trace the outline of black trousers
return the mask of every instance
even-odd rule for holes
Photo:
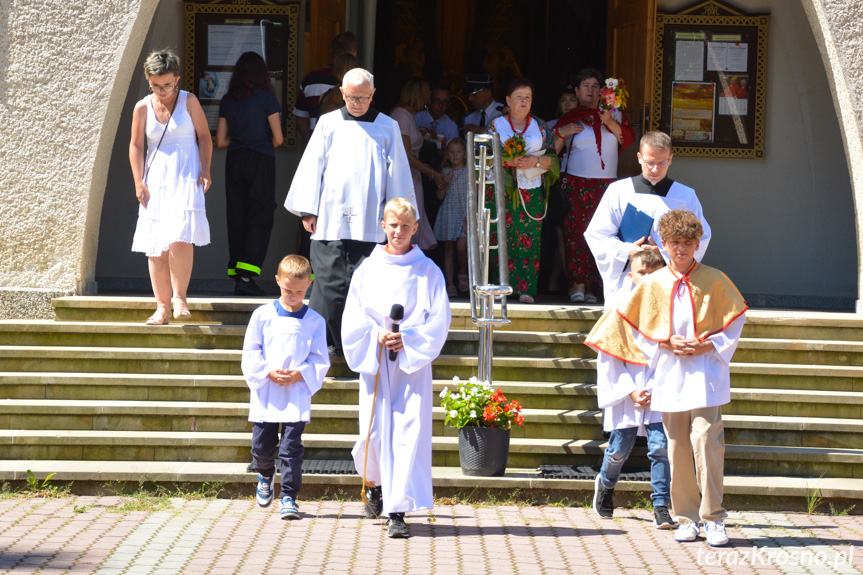
[[[372,242],[349,240],[324,241],[312,240],[310,248],[311,262],[315,274],[309,306],[323,317],[326,323],[328,343],[334,346],[339,353],[342,349],[341,334],[342,316],[344,311],[346,298],[353,273],[366,257],[370,255],[376,244]]]
[[[290,496],[295,499],[301,488],[304,447],[302,443],[302,435],[306,422],[284,423],[262,423],[254,422],[253,427],[253,435],[251,452],[255,469],[262,475],[271,477],[275,472],[274,450],[279,444],[279,457],[282,463],[281,470],[281,494]],[[279,441],[279,426],[282,427],[281,441]]]
[[[268,247],[274,220],[275,200],[275,158],[257,151],[246,149],[238,149],[227,152],[225,168],[225,179],[229,254],[228,271],[229,276],[253,277],[261,274],[261,269]]]

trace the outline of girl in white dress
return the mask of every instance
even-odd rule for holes
[[[174,319],[190,317],[186,296],[193,262],[193,245],[206,245],[211,241],[206,217],[204,195],[211,185],[210,172],[212,141],[206,118],[198,99],[192,94],[178,89],[180,64],[178,57],[169,49],[150,53],[144,64],[144,72],[152,93],[136,104],[133,114],[130,148],[130,161],[140,208],[131,250],[148,255],[151,283],[157,303],[157,311],[146,321],[146,325],[163,325],[169,323],[172,294]]]

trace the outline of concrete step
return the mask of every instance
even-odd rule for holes
[[[834,341],[860,341],[859,331],[863,326],[863,318],[858,314],[792,310],[749,310],[743,336],[748,338],[807,339]],[[72,296],[53,299],[56,320],[104,322],[126,322],[143,323],[155,308],[155,299],[146,297],[94,296]],[[552,305],[530,305],[510,303],[508,307],[511,325],[494,330],[498,332],[510,330],[536,332],[588,332],[603,311],[600,306]],[[272,301],[272,298],[193,297],[188,300],[193,313],[192,320],[179,323],[197,324],[201,323],[246,325],[254,309],[258,306]],[[455,301],[451,306],[453,313],[452,329],[475,329],[470,317],[468,303]]]
[[[59,460],[2,460],[0,464],[0,481],[24,484],[30,470],[40,480],[53,473],[52,484],[69,484],[73,493],[113,492],[119,484],[128,483],[133,488],[142,481],[173,488],[177,485],[222,484],[229,492],[238,491],[251,495],[257,480],[255,474],[246,472],[247,462],[196,461],[192,462],[130,461],[121,466],[110,460],[79,461]],[[863,478],[790,477],[782,474],[767,476],[726,473],[724,480],[725,503],[728,508],[739,510],[779,509],[806,511],[806,497],[816,492],[823,500],[820,510],[835,502],[841,509],[855,504],[858,508],[863,500]],[[432,469],[432,482],[437,495],[456,492],[477,493],[487,490],[509,493],[553,492],[572,501],[580,501],[593,494],[594,480],[544,479],[533,468],[518,468],[510,465],[503,477],[465,477],[458,466],[437,466]],[[303,474],[304,493],[313,491],[316,486],[340,489],[358,498],[362,479],[357,475]],[[649,494],[651,490],[649,482],[620,481],[615,492]]]
[[[55,319],[62,321],[89,322],[127,322],[143,324],[155,309],[155,299],[146,297],[96,296],[71,296],[52,300],[55,311]],[[564,331],[587,332],[601,315],[601,308],[596,306],[528,305],[515,303],[508,306],[511,325],[499,328],[500,331],[511,330],[560,332]],[[273,297],[257,298],[241,298],[221,297],[193,298],[187,299],[193,317],[183,323],[247,325],[253,311],[259,306],[273,301]],[[452,329],[475,329],[470,317],[469,304],[455,301],[451,306],[453,319]]]
[[[158,431],[238,432],[251,431],[247,404],[226,402],[132,401],[0,399],[0,428],[26,430]],[[842,419],[834,417],[815,417],[747,415],[724,413],[726,444],[801,447],[817,447],[863,449],[863,419]],[[527,425],[512,429],[513,438],[578,439],[601,440],[602,413],[596,409],[540,409],[527,407],[522,410]],[[315,403],[312,407],[312,421],[307,427],[307,433],[358,434],[358,406]],[[433,434],[438,435],[456,435],[456,430],[443,426],[444,414],[442,408],[433,407]]]
[[[112,373],[125,374],[198,375],[203,376],[240,375],[241,350],[171,348],[157,349],[147,348],[55,346],[0,346],[0,372]],[[735,362],[731,364],[732,386],[741,388],[802,389],[863,392],[863,366],[750,363]],[[583,357],[513,357],[497,356],[494,360],[494,376],[497,381],[524,381],[570,383],[595,383],[595,359]],[[466,378],[476,374],[476,357],[441,355],[433,364],[434,377],[439,379]],[[329,373],[333,377],[349,377],[353,375],[342,359],[335,359]]]
[[[0,398],[48,400],[100,400],[207,402],[231,402],[247,406],[249,393],[242,375],[120,374],[108,373],[2,372],[0,376]],[[724,413],[746,415],[816,417],[851,419],[863,419],[863,393],[850,391],[765,389],[732,387],[732,403],[723,407]],[[510,398],[534,409],[588,410],[596,408],[596,389],[594,384],[581,382],[533,382],[499,381],[495,384]],[[329,377],[313,400],[315,404],[356,405],[359,381],[350,377],[339,378]],[[445,387],[452,387],[452,380],[437,379],[432,382],[436,395]],[[440,400],[435,396],[436,405]]]
[[[245,326],[194,324],[159,326],[110,322],[20,321],[0,321],[0,346],[55,347],[102,347],[113,348],[241,350],[245,331]],[[863,342],[761,338],[743,337],[734,358],[736,363],[759,363],[863,366]],[[586,332],[529,332],[510,330],[496,334],[494,340],[494,356],[501,357],[575,358],[594,358],[596,353],[583,345]],[[450,331],[442,353],[446,355],[475,356],[478,352],[478,333],[475,329],[461,330]]]
[[[176,324],[164,326],[147,326],[142,323],[100,322],[74,322],[43,320],[1,320],[0,325],[0,346],[110,347],[220,349],[241,349],[246,329],[245,325]]]
[[[107,460],[127,462],[150,461],[196,461],[249,462],[250,432],[132,431],[53,430],[11,430],[1,429],[0,444],[6,460]],[[728,444],[726,450],[726,473],[799,476],[860,477],[863,472],[863,450],[806,446],[761,446]],[[575,465],[600,465],[606,443],[599,439],[512,438],[508,466],[514,467],[536,468],[543,464]],[[356,434],[336,434],[310,433],[303,437],[307,459],[329,459],[350,460],[350,451],[357,439]],[[433,465],[459,467],[458,436],[453,433],[432,438]],[[645,447],[635,447],[629,461],[632,466],[648,467]]]
[[[252,427],[248,420],[248,404],[224,403],[136,401],[0,399],[0,428],[26,430],[163,431],[234,432],[251,432]],[[551,410],[527,408],[521,411],[529,425],[512,429],[512,437],[570,439],[574,437],[586,439],[601,439],[601,414],[596,410]],[[359,434],[359,411],[357,405],[333,405],[317,403],[312,406],[311,421],[306,428],[306,433]],[[444,426],[444,413],[441,407],[434,407],[432,416],[434,435],[458,434],[455,430]]]

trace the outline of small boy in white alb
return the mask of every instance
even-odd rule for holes
[[[654,369],[654,387],[651,399],[652,408],[662,412],[671,469],[671,495],[672,509],[680,523],[675,535],[676,541],[695,541],[703,521],[707,544],[714,546],[727,545],[728,539],[723,521],[727,514],[723,507],[724,461],[725,446],[721,407],[730,401],[730,363],[744,325],[747,306],[740,293],[727,276],[717,269],[699,263],[695,258],[703,232],[701,220],[688,210],[670,210],[659,220],[659,233],[669,257],[668,266],[648,276],[613,314],[604,315],[587,340],[589,346],[636,365],[647,365]]]
[[[593,509],[600,517],[609,518],[613,516],[613,494],[622,468],[634,447],[637,435],[646,435],[651,469],[652,498],[654,509],[654,524],[659,529],[670,529],[676,526],[668,510],[670,503],[670,470],[667,448],[667,439],[663,429],[662,414],[651,408],[651,395],[653,387],[653,370],[648,366],[641,366],[625,362],[601,350],[597,350],[597,387],[598,405],[604,411],[603,418],[604,430],[610,433],[600,473],[596,476]],[[629,277],[635,287],[648,275],[664,266],[664,261],[657,251],[643,250],[633,255],[630,267]],[[607,314],[617,312],[613,308]]]
[[[303,256],[289,255],[280,262],[276,279],[281,291],[280,299],[255,309],[246,331],[241,367],[250,389],[249,421],[253,422],[252,454],[253,464],[258,473],[256,497],[259,506],[266,507],[273,501],[275,472],[274,452],[278,445],[282,464],[280,513],[281,519],[300,519],[296,499],[301,487],[303,454],[302,435],[306,423],[310,421],[311,396],[319,390],[330,366],[324,318],[303,303],[303,297],[312,281],[310,263]]]

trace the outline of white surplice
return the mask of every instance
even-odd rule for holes
[[[336,110],[320,117],[296,171],[285,204],[286,209],[299,216],[308,214],[317,216],[316,231],[310,239],[330,241],[349,239],[359,241],[380,243],[386,239],[381,226],[384,207],[389,200],[399,197],[406,198],[417,208],[410,168],[398,124],[388,116],[379,112],[372,122],[346,118],[344,110]]]
[[[249,421],[256,422],[285,423],[310,422],[311,396],[320,390],[330,365],[327,348],[324,318],[308,307],[303,318],[281,316],[275,306],[280,304],[275,302],[258,307],[251,317],[244,340],[241,368],[251,391],[250,398]],[[304,380],[287,386],[280,386],[268,378],[268,374],[275,369],[295,369],[301,372]]]
[[[737,347],[745,321],[744,312],[720,332],[708,336],[705,340],[713,343],[715,349],[698,356],[678,356],[660,347],[658,342],[646,338],[632,327],[636,344],[648,359],[649,367],[655,370],[653,375],[654,385],[651,400],[651,408],[663,412],[678,412],[723,405],[730,402],[730,361]],[[690,338],[695,338],[692,300],[688,285],[684,282],[673,298],[672,317],[672,334]]]
[[[651,408],[641,409],[636,407],[630,395],[633,391],[644,389],[652,392],[654,385],[653,370],[649,367],[628,363],[600,351],[597,360],[597,391],[598,407],[603,410],[603,430],[609,431],[634,427],[639,427],[638,435],[646,436],[643,425],[662,422],[662,413]]]
[[[661,237],[658,230],[659,219],[668,211],[674,209],[685,209],[693,212],[700,219],[704,229],[699,248],[694,255],[696,260],[701,261],[707,249],[711,236],[711,230],[704,217],[702,207],[694,190],[677,182],[673,183],[665,197],[652,194],[636,193],[631,177],[614,182],[607,188],[584,234],[585,239],[594,257],[603,282],[605,309],[612,309],[631,289],[632,285],[627,276],[629,255],[635,244],[623,242],[617,235],[628,203],[654,219],[650,237],[660,248],[663,258],[668,261],[668,254],[661,246]]]
[[[342,326],[342,340],[346,361],[351,369],[360,374],[359,406],[360,437],[352,451],[358,474],[363,475],[366,444],[376,376],[380,370],[369,444],[366,480],[382,487],[384,514],[433,508],[432,471],[432,362],[438,355],[447,338],[451,315],[445,280],[439,268],[416,247],[405,255],[392,255],[380,244],[354,273],[345,307]],[[393,304],[404,305],[404,318],[399,326],[405,348],[398,352],[396,361],[388,360],[388,350],[378,344],[378,334],[383,329],[391,329],[390,315]]]

